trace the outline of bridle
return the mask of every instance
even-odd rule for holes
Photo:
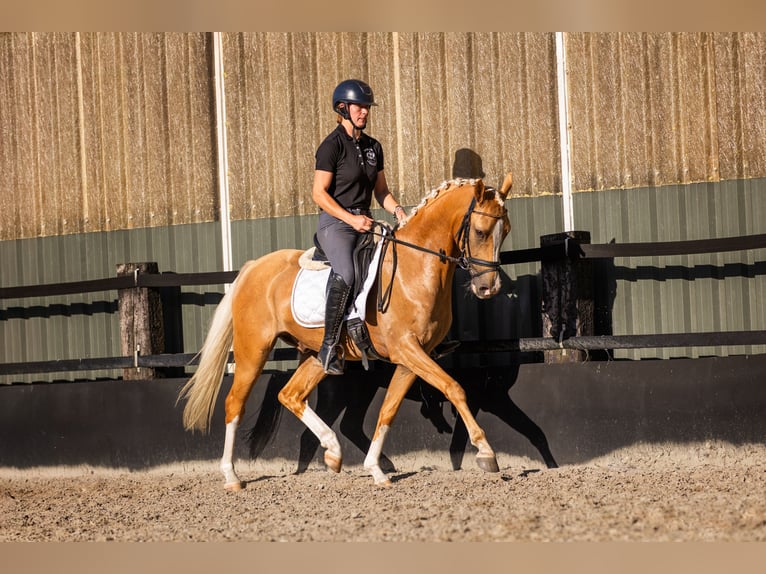
[[[443,248],[437,251],[399,239],[395,237],[396,226],[391,228],[387,223],[375,221],[374,225],[383,228],[383,233],[373,230],[369,232],[382,238],[383,244],[378,264],[378,277],[381,277],[381,271],[386,251],[391,243],[397,244],[439,257],[442,263],[452,263],[464,270],[468,271],[472,279],[493,271],[498,271],[500,267],[500,261],[492,261],[476,258],[471,255],[469,237],[471,217],[474,214],[485,216],[499,220],[505,217],[507,213],[506,208],[498,215],[476,210],[476,200],[474,196],[463,218],[454,243],[459,244],[460,254],[456,257],[447,255]],[[388,306],[395,272],[397,267],[397,252],[395,247],[392,252],[392,268],[391,281],[385,290],[378,290],[378,311],[383,311]],[[477,272],[473,267],[486,267],[483,271]]]
[[[475,209],[476,199],[473,198],[461,224],[456,240],[460,245],[460,250],[461,254],[457,259],[457,265],[462,269],[467,270],[470,274],[472,279],[492,271],[497,271],[500,267],[499,261],[490,261],[476,258],[471,255],[468,237],[470,229],[470,219],[473,214],[481,215],[499,220],[505,217],[507,213],[507,209],[503,206],[503,212],[499,215],[492,214]],[[475,266],[489,268],[480,272],[476,272],[473,268]]]

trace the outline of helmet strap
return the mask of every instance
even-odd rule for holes
[[[342,102],[337,106],[336,111],[344,120],[348,120],[352,127],[352,135],[358,138],[361,136],[361,132],[365,129],[366,126],[358,127],[360,126],[355,125],[350,115],[349,106],[348,102]]]
[[[342,118],[350,121],[350,113],[348,108],[348,104],[345,102],[339,102],[335,110]]]

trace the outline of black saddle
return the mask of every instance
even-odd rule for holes
[[[368,275],[371,262],[374,254],[375,246],[374,235],[370,233],[362,233],[357,240],[353,253],[353,257],[355,272],[355,280],[352,295],[352,300],[356,299],[361,290]],[[315,248],[314,254],[311,260],[330,263],[319,242],[315,233],[313,237],[313,241]]]

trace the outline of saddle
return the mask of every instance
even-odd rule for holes
[[[353,253],[356,280],[351,295],[352,302],[347,313],[345,324],[348,335],[359,349],[364,369],[369,371],[369,360],[384,359],[376,350],[371,340],[364,318],[366,310],[366,300],[377,273],[377,263],[380,253],[380,243],[373,234],[361,234]],[[300,270],[293,286],[291,305],[295,319],[301,326],[312,328],[324,326],[325,297],[325,287],[330,270],[329,262],[317,239],[315,234],[313,239],[314,247],[306,251],[300,258]]]
[[[373,234],[369,233],[360,234],[353,252],[353,258],[356,281],[351,294],[352,301],[356,301],[359,294],[363,291],[365,282],[370,271],[371,263],[373,259],[377,243]],[[330,263],[317,238],[316,234],[313,235],[314,249],[311,260],[329,267]]]

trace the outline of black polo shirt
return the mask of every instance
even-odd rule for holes
[[[328,193],[345,209],[370,209],[373,192],[378,172],[384,169],[384,159],[382,146],[378,141],[362,132],[358,142],[347,134],[344,128],[340,123],[335,130],[328,135],[318,148],[315,155],[316,161],[316,169],[334,173]]]

